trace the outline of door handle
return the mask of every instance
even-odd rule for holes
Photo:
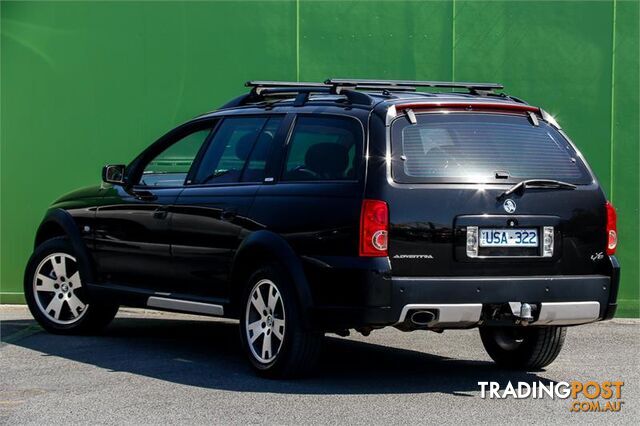
[[[153,218],[158,219],[165,219],[167,216],[168,212],[167,210],[163,208],[159,208],[153,212]]]
[[[221,220],[228,221],[232,221],[237,215],[237,210],[233,209],[223,209],[221,213]]]
[[[132,191],[132,193],[136,199],[138,199],[144,201],[152,201],[157,199],[156,195],[149,191],[143,190],[138,190],[136,191]]]

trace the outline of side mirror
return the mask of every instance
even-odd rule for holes
[[[103,182],[112,184],[121,185],[125,184],[125,172],[126,166],[122,164],[118,164],[114,165],[107,165],[103,167],[102,172],[102,178]]]

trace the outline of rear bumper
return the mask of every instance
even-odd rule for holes
[[[412,326],[410,319],[411,314],[417,312],[429,312],[433,314],[433,319],[423,325],[427,328],[468,328],[479,324],[484,321],[483,316],[483,303],[460,303],[458,304],[410,304],[403,307],[397,324],[404,324],[410,327]],[[527,321],[527,325],[540,325],[544,326],[555,325],[562,326],[583,324],[597,321],[600,317],[600,303],[596,301],[584,301],[580,302],[542,302],[536,305],[537,314],[531,322]],[[521,302],[509,302],[510,306],[514,304],[519,308],[512,311],[512,315],[516,315],[517,320],[522,321],[519,317]]]
[[[394,305],[401,308],[397,321],[402,321],[402,312],[407,310],[407,306],[424,304],[431,305],[442,314],[449,311],[454,318],[456,312],[460,312],[459,327],[479,323],[484,306],[503,304],[512,302],[536,305],[542,318],[532,324],[560,325],[577,324],[595,321],[607,317],[607,310],[611,288],[611,277],[596,275],[583,276],[518,277],[446,278],[392,278],[392,285],[394,293]],[[450,327],[456,326],[455,321],[449,320],[442,325]]]
[[[511,302],[532,304],[536,307],[535,319],[531,325],[574,325],[612,318],[615,312],[619,280],[619,267],[616,257],[610,257],[611,275],[510,276],[490,277],[392,277],[382,274],[366,274],[366,286],[358,285],[360,289],[375,289],[375,298],[365,290],[362,295],[362,304],[351,304],[347,306],[317,306],[314,317],[325,328],[353,328],[371,326],[375,327],[400,324],[412,310],[427,309],[437,312],[438,322],[431,324],[436,328],[458,328],[479,325],[487,310],[492,306]]]

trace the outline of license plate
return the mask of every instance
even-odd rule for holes
[[[482,247],[538,247],[538,233],[537,229],[480,229],[480,238],[479,245]]]

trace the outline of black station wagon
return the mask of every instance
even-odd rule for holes
[[[32,314],[47,331],[64,334],[96,331],[110,322],[122,305],[239,319],[241,342],[255,370],[271,377],[293,376],[308,371],[317,359],[324,333],[347,334],[352,329],[364,334],[389,325],[404,331],[478,328],[486,350],[497,363],[510,368],[538,369],[551,363],[561,350],[567,326],[609,319],[615,314],[620,269],[614,253],[617,245],[616,214],[582,155],[548,112],[501,92],[499,84],[331,79],[323,83],[248,82],[249,93],[171,130],[127,165],[108,165],[103,168],[101,185],[78,190],[58,199],[50,208],[37,232],[34,252],[26,267],[25,293]]]

